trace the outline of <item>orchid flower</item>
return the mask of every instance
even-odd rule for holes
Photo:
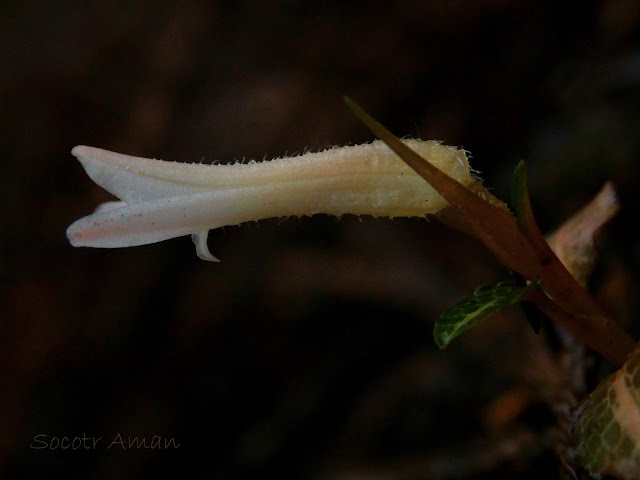
[[[74,222],[66,231],[71,245],[104,248],[128,247],[153,243],[180,236],[192,235],[199,258],[211,261],[219,261],[208,251],[207,236],[210,229],[273,217],[301,216],[322,213],[340,216],[344,214],[367,215],[378,217],[404,217],[423,216],[436,213],[449,204],[436,191],[398,157],[381,140],[368,144],[331,148],[325,151],[267,161],[220,165],[179,163],[131,156],[86,146],[77,146],[72,150],[91,179],[120,200],[101,204],[92,214]],[[407,145],[449,176],[466,186],[474,181],[464,151],[432,141],[404,140]]]

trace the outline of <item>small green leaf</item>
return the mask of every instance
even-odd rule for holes
[[[526,164],[524,161],[520,161],[516,167],[513,176],[511,195],[511,205],[516,215],[518,226],[521,230],[525,229],[534,221],[529,196],[527,182]]]
[[[526,292],[539,286],[539,281],[534,281],[525,286],[520,286],[507,282],[501,282],[494,286],[482,286],[477,289],[472,296],[465,299],[443,313],[441,317],[436,322],[433,333],[434,339],[440,349],[446,348],[451,341],[469,328],[477,324],[486,316],[500,309],[517,303]]]
[[[538,226],[534,216],[530,200],[527,183],[527,171],[525,161],[520,161],[516,167],[513,177],[511,196],[512,207],[516,215],[516,221],[519,229],[536,249],[539,253],[542,259],[547,259],[547,261],[555,256],[541,232]]]

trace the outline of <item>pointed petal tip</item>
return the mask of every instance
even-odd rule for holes
[[[72,149],[71,154],[77,158],[82,162],[83,159],[96,160],[100,160],[104,161],[110,157],[114,153],[103,149],[84,145],[77,145]]]
[[[81,231],[78,228],[77,224],[78,222],[76,221],[69,226],[66,231],[66,236],[70,244],[75,247],[83,246],[82,237]]]
[[[81,218],[72,223],[66,230],[66,235],[69,242],[73,247],[113,248],[124,245],[113,244],[109,238],[105,238],[103,229],[99,221],[96,221],[94,214]]]
[[[72,149],[71,154],[76,157],[83,156],[87,154],[89,149],[93,148],[83,145],[77,145]]]

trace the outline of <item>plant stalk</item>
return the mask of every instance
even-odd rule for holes
[[[615,364],[621,366],[635,345],[634,340],[620,325],[607,315],[591,296],[573,277],[555,255],[538,229],[532,214],[527,195],[522,207],[526,213],[524,218],[519,221],[507,211],[485,200],[439,170],[413,151],[350,99],[345,97],[345,101],[354,114],[380,139],[384,142],[448,201],[457,214],[459,222],[467,232],[481,241],[498,259],[501,263],[527,280],[541,279],[542,294],[531,297],[531,301],[554,320],[590,347]]]

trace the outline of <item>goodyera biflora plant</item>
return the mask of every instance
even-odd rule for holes
[[[93,214],[75,221],[66,232],[72,245],[109,248],[142,245],[191,234],[198,254],[203,259],[216,261],[206,246],[209,229],[272,217],[311,215],[321,213],[336,215],[349,214],[392,217],[436,215],[480,241],[523,282],[518,284],[508,283],[482,288],[443,314],[434,326],[434,338],[439,347],[445,348],[454,338],[492,312],[520,301],[532,303],[559,325],[618,366],[622,366],[636,343],[594,300],[557,257],[537,227],[528,197],[525,165],[521,161],[514,174],[511,204],[515,215],[503,203],[488,192],[472,174],[464,151],[432,141],[398,139],[351,100],[346,98],[347,107],[381,140],[368,144],[338,148],[260,163],[224,165],[184,164],[129,156],[85,146],[74,147],[73,152],[93,180],[121,201],[104,203]],[[575,420],[579,445],[574,458],[593,474],[625,472],[622,478],[640,477],[640,458],[637,447],[629,448],[628,438],[640,445],[640,409],[637,404],[634,415],[625,414],[611,396],[594,393],[583,412],[597,412]],[[628,398],[640,399],[640,383],[633,378],[623,385],[636,388]],[[617,437],[601,428],[631,431]],[[595,452],[602,457],[598,462],[590,461],[585,452]],[[617,387],[622,380],[613,380],[605,385]],[[589,421],[591,417],[606,418],[601,422]],[[611,427],[610,417],[619,420]],[[622,470],[610,466],[623,465]]]

